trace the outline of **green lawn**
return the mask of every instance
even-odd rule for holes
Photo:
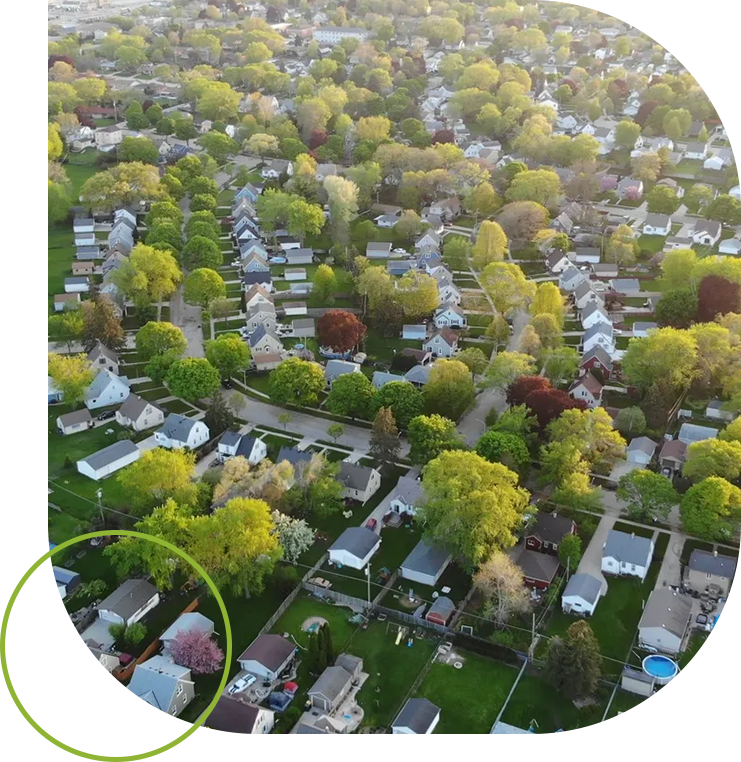
[[[641,235],[637,240],[638,246],[643,253],[652,255],[662,250],[666,241],[666,237],[654,235]]]
[[[615,695],[611,704],[607,720],[620,714],[626,712],[646,700],[646,697],[635,694],[625,691],[619,689]]]
[[[457,670],[452,664],[436,662],[430,669],[417,692],[418,696],[426,698],[441,708],[441,717],[435,732],[455,734],[488,734],[516,678],[517,668],[491,660],[477,654],[456,649],[456,653],[462,657],[463,667]]]
[[[579,709],[548,685],[543,678],[536,674],[527,674],[522,677],[501,718],[503,722],[527,730],[533,723],[535,732],[548,733],[560,730],[571,730],[591,725],[600,722],[609,696],[600,694],[595,705]]]
[[[462,602],[471,586],[471,577],[456,564],[451,562],[438,580],[438,584],[434,587],[413,583],[403,579],[398,579],[394,586],[384,597],[381,602],[382,606],[408,613],[412,613],[409,607],[402,605],[402,596],[407,596],[411,587],[417,600],[421,602],[433,603],[433,592],[441,593],[443,586],[451,589],[446,595],[458,605]],[[479,620],[470,623],[475,627]]]
[[[367,332],[364,341],[364,350],[371,359],[384,360],[390,363],[396,353],[401,351],[404,348],[410,348],[421,349],[421,342],[416,340],[406,340],[399,338],[384,338],[376,329],[370,328]]]
[[[75,256],[74,235],[70,224],[53,226],[49,231],[48,238],[48,293],[50,298],[49,303],[50,309],[52,305],[51,297],[56,294],[64,293],[64,279],[71,276],[71,263]]]

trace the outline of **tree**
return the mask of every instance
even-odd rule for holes
[[[178,630],[169,643],[169,653],[174,663],[187,668],[194,674],[210,674],[219,670],[223,662],[224,655],[222,650],[206,631],[194,627],[190,629]]]
[[[403,429],[408,428],[411,420],[422,414],[424,403],[423,394],[408,381],[393,381],[383,386],[375,394],[375,405],[376,411],[382,407],[390,409],[398,426]]]
[[[170,200],[165,200],[151,204],[145,221],[148,228],[151,228],[162,222],[171,222],[179,229],[182,225],[184,216],[182,210],[174,203]]]
[[[576,374],[579,367],[581,356],[573,347],[565,346],[560,346],[552,349],[544,349],[540,354],[544,374],[555,386],[559,385],[567,379],[573,378]]]
[[[297,109],[297,119],[298,125],[305,140],[307,140],[315,130],[325,130],[332,115],[330,108],[324,101],[318,98],[308,98],[299,103]]]
[[[205,358],[188,357],[174,362],[168,371],[165,381],[171,393],[176,396],[191,401],[210,397],[220,387],[220,378],[219,371]]]
[[[697,253],[692,249],[675,249],[666,253],[661,263],[662,275],[670,288],[678,288],[687,287],[688,283],[692,286],[692,273],[695,268],[697,261]]]
[[[107,295],[101,294],[94,294],[92,298],[82,303],[80,309],[83,319],[83,328],[82,341],[86,351],[91,351],[99,340],[112,351],[120,351],[125,345],[125,337],[121,322],[116,313],[113,303]]]
[[[334,423],[329,426],[327,430],[327,434],[331,437],[336,444],[339,439],[343,436],[345,432],[345,428],[343,424],[339,423]]]
[[[563,390],[557,389],[542,389],[531,392],[524,401],[536,417],[541,428],[545,427],[552,421],[560,416],[564,411],[574,409],[582,410],[586,409],[586,403],[582,400],[575,400]]]
[[[515,379],[507,388],[506,400],[511,405],[523,405],[532,392],[544,390],[549,391],[554,388],[548,379],[538,375],[521,375]]]
[[[141,201],[156,201],[164,195],[164,189],[160,184],[160,177],[157,167],[139,162],[125,162],[91,176],[83,185],[80,192],[80,201],[86,209],[107,212],[123,207],[138,207]]]
[[[684,532],[711,541],[728,541],[737,529],[741,520],[741,489],[720,477],[712,476],[690,487],[683,498],[680,507],[680,515]]]
[[[623,371],[630,381],[642,389],[646,389],[660,379],[666,380],[678,389],[685,389],[697,375],[697,341],[687,332],[668,327],[651,331],[647,337],[639,339],[632,339],[623,358]]]
[[[295,357],[283,361],[269,376],[269,395],[272,401],[278,404],[290,404],[298,407],[307,406],[314,406],[318,404],[320,394],[325,388],[325,379],[323,369],[317,363],[305,361]]]
[[[139,307],[145,307],[153,303],[158,304],[158,313],[162,302],[175,292],[182,278],[182,273],[173,255],[168,251],[142,244],[136,244],[128,259],[122,263],[112,276],[113,283]]]
[[[505,195],[508,202],[534,202],[545,207],[553,205],[562,193],[560,177],[552,170],[542,169],[522,171],[515,176]]]
[[[178,505],[195,507],[197,498],[197,488],[192,480],[195,472],[195,456],[183,450],[169,450],[162,448],[156,448],[142,453],[139,459],[129,467],[119,472],[116,481],[136,515],[143,515],[155,506],[160,505],[172,498]]]
[[[482,594],[484,600],[482,610],[483,616],[494,621],[497,627],[502,627],[514,615],[521,615],[528,611],[530,606],[530,592],[524,582],[521,569],[503,552],[497,551],[481,565],[473,578],[474,587]]]
[[[213,211],[217,208],[218,204],[217,198],[209,194],[197,194],[191,197],[190,205],[191,211]]]
[[[234,423],[234,416],[224,397],[220,391],[216,391],[212,396],[210,400],[203,419],[212,438],[232,427]]]
[[[274,532],[283,551],[283,560],[288,563],[296,564],[301,555],[313,545],[316,531],[310,527],[305,520],[292,518],[275,510],[271,513],[274,527]]]
[[[187,347],[187,341],[181,329],[168,322],[156,322],[152,321],[145,324],[136,334],[135,341],[137,352],[142,361],[146,361],[155,356],[172,353],[178,356],[182,355]]]
[[[289,233],[299,237],[302,243],[306,235],[318,235],[324,226],[325,222],[325,218],[321,207],[316,204],[311,204],[300,198],[296,198],[289,205],[287,210],[288,214],[287,226]]]
[[[136,131],[144,129],[150,126],[148,118],[144,115],[141,102],[133,101],[127,108],[125,112],[125,117],[128,129]]]
[[[132,161],[155,165],[159,159],[159,151],[152,141],[144,137],[124,137],[117,150],[117,154],[119,161],[132,162]]]
[[[205,268],[215,270],[223,264],[223,254],[218,244],[209,238],[199,235],[194,235],[186,244],[182,252],[184,265],[189,269],[193,270]]]
[[[537,287],[533,282],[528,280],[522,270],[515,264],[504,262],[494,262],[487,265],[484,269],[481,276],[481,284],[499,313],[506,317],[511,315],[519,309],[523,308],[529,300],[533,298]]]
[[[475,568],[490,558],[495,551],[515,545],[515,534],[529,505],[529,493],[518,485],[518,476],[500,463],[490,463],[476,453],[459,451],[446,451],[439,455],[425,467],[423,483],[423,503],[419,511],[419,519],[424,527],[424,537],[428,542],[445,548],[453,555],[459,557],[468,568]]]
[[[323,186],[327,194],[330,217],[330,224],[335,242],[339,245],[346,245],[349,239],[349,222],[356,217],[358,209],[358,187],[351,181],[337,175],[333,175],[325,178]]]
[[[645,416],[640,407],[634,406],[622,408],[619,412],[615,420],[615,426],[620,433],[631,438],[642,435],[646,431],[647,424]]]
[[[535,359],[529,355],[518,352],[511,352],[505,351],[497,354],[486,372],[485,382],[487,386],[502,390],[509,388],[518,378],[528,376],[535,369]]]
[[[438,360],[431,368],[427,383],[424,388],[423,395],[428,412],[446,414],[456,420],[471,406],[475,398],[475,387],[471,373],[464,363],[454,360]]]
[[[327,410],[337,415],[364,418],[370,417],[375,395],[375,389],[366,375],[361,372],[356,373],[349,373],[339,376],[333,383],[325,404]]]
[[[522,477],[528,472],[530,464],[530,455],[527,444],[519,435],[493,430],[489,430],[479,439],[476,445],[476,452],[490,462],[499,462],[516,472]]]
[[[697,298],[697,319],[701,322],[713,322],[717,316],[729,313],[737,313],[741,311],[741,285],[737,282],[733,282],[719,275],[708,275],[700,281]]]
[[[501,200],[492,186],[490,182],[482,182],[475,186],[464,198],[464,208],[478,220],[479,217],[486,218],[491,216],[501,205]]]
[[[712,476],[720,477],[730,481],[736,481],[741,473],[741,443],[733,441],[727,441],[719,439],[707,439],[690,444],[687,448],[683,474],[687,478],[697,482]]]
[[[617,124],[615,128],[615,144],[621,148],[632,150],[641,133],[641,128],[640,124],[624,119]]]
[[[338,309],[328,310],[317,322],[318,336],[322,346],[329,347],[334,351],[344,353],[357,347],[368,329],[352,313]]]
[[[683,198],[683,202],[689,211],[694,214],[698,213],[710,203],[714,197],[714,192],[710,187],[701,183],[695,183],[687,190]]]
[[[578,534],[569,534],[560,541],[558,548],[558,557],[562,565],[567,567],[571,573],[575,572],[578,566],[582,556],[582,541]]]
[[[721,440],[731,442],[737,442],[741,443],[741,416],[738,416],[721,431],[718,436]]]
[[[667,186],[659,185],[655,185],[649,193],[646,198],[648,212],[671,215],[677,211],[681,202],[675,190]]]
[[[727,194],[720,194],[705,207],[704,214],[706,219],[718,221],[725,225],[734,226],[741,224],[741,203],[731,195]]]
[[[66,345],[68,353],[72,354],[72,344],[78,341],[82,338],[84,327],[83,317],[80,311],[76,310],[66,310],[66,311],[49,316],[48,323],[48,331],[49,339],[57,344],[62,344]]]
[[[251,356],[248,344],[244,342],[238,333],[224,333],[219,335],[214,339],[206,342],[206,359],[219,373],[222,379],[228,379],[234,376],[237,372],[245,370],[250,364]]]
[[[602,510],[601,505],[601,492],[598,488],[592,487],[589,475],[582,471],[576,470],[567,472],[561,479],[552,496],[553,502],[558,505],[563,505],[578,510],[593,512]],[[583,462],[577,458],[574,465],[580,468]]]
[[[183,248],[183,242],[180,225],[168,220],[157,220],[150,228],[146,237],[146,244],[151,247],[157,247],[163,249],[171,249],[171,251],[177,253]]]
[[[494,262],[500,262],[503,258],[508,246],[508,239],[499,223],[488,220],[484,220],[481,224],[472,252],[474,267],[480,270]]]
[[[162,107],[159,103],[154,103],[146,109],[145,113],[148,119],[151,126],[156,126],[164,116],[164,112]]]
[[[488,365],[489,360],[482,350],[477,347],[469,347],[458,354],[456,359],[467,367],[474,377],[483,374]]]
[[[539,230],[543,230],[548,224],[548,210],[543,206],[532,201],[517,201],[504,206],[497,216],[497,220],[510,240],[519,238],[530,242]]]
[[[328,265],[324,264],[320,264],[316,271],[313,280],[313,293],[316,297],[319,303],[325,303],[330,299],[334,300],[334,293],[337,288],[337,280],[333,269]]]
[[[60,222],[68,218],[72,204],[72,200],[66,186],[60,183],[48,181],[48,218],[51,223]]]
[[[598,642],[589,624],[584,619],[570,625],[564,637],[555,637],[550,640],[546,656],[545,677],[552,687],[571,701],[585,700],[591,697],[596,690],[601,673],[601,656]]]
[[[462,449],[464,445],[453,421],[440,415],[435,414],[431,415],[419,415],[410,421],[407,434],[410,444],[410,460],[417,465],[423,465],[436,458],[444,451]]]
[[[679,497],[670,479],[660,474],[642,469],[636,469],[620,477],[617,493],[617,497],[626,503],[629,516],[633,519],[643,521],[665,519],[674,505],[678,503]]]
[[[391,409],[381,407],[378,411],[374,419],[371,434],[369,451],[372,457],[376,459],[384,470],[396,463],[401,447],[399,433]]]
[[[393,231],[398,238],[410,241],[421,233],[423,225],[421,218],[415,211],[410,209],[403,211],[398,221],[393,227]]]
[[[87,357],[83,354],[66,356],[53,353],[48,355],[48,374],[52,379],[57,389],[61,394],[64,403],[75,409],[85,398],[85,392],[95,378],[95,373]]]
[[[531,315],[536,316],[545,314],[553,316],[560,330],[562,329],[565,317],[565,308],[564,299],[558,287],[552,283],[546,282],[538,285],[530,305],[530,311]]]
[[[186,278],[184,284],[184,299],[186,303],[199,306],[206,310],[216,298],[226,298],[226,287],[222,277],[218,272],[209,268],[199,268],[191,272]]]
[[[644,182],[649,181],[655,181],[659,178],[662,168],[662,161],[658,154],[654,153],[644,153],[630,160],[632,177]]]
[[[52,122],[48,124],[48,161],[55,161],[61,158],[64,149],[64,144],[62,138],[59,124]]]
[[[397,283],[397,295],[404,312],[405,317],[409,322],[414,322],[433,313],[438,306],[440,301],[439,291],[437,281],[430,275],[415,268],[404,273]]]
[[[696,317],[698,310],[698,297],[688,288],[676,288],[664,292],[656,307],[654,312],[658,325],[662,327],[666,326],[685,329],[689,327]]]

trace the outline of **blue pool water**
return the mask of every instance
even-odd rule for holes
[[[667,657],[659,655],[653,655],[645,658],[643,662],[643,669],[649,675],[658,679],[668,679],[674,677],[678,671],[678,667],[676,663]]]
[[[307,631],[313,633],[317,632],[319,628],[319,624],[315,622],[307,627]]]

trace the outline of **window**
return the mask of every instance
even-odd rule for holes
[[[711,579],[712,578],[712,574],[710,573],[706,573],[706,577],[707,579]]]
[[[183,692],[183,688],[181,684],[178,684],[178,685],[176,689],[176,695],[180,696]]]

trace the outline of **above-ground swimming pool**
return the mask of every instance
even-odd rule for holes
[[[668,657],[660,655],[652,655],[645,658],[642,664],[644,672],[658,681],[663,682],[667,682],[673,678],[679,671],[679,667],[673,660]]]

